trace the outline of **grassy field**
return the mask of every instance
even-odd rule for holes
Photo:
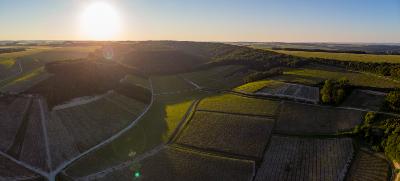
[[[128,83],[139,86],[149,89],[150,89],[149,83],[148,79],[133,75],[127,75],[123,80],[123,82]]]
[[[146,159],[139,163],[137,167],[140,167],[141,177],[137,180],[146,181],[182,180],[189,181],[218,180],[225,181],[234,181],[251,180],[254,169],[254,162],[245,160],[232,159],[189,151],[181,149],[168,147],[157,154]],[[113,173],[107,175],[103,178],[95,180],[105,181],[112,180],[122,181],[129,180],[135,180],[137,179],[132,179],[132,175],[133,171],[127,166],[125,169],[112,172]]]
[[[157,96],[152,106],[149,110],[136,125],[120,137],[112,142],[97,150],[77,161],[66,170],[68,175],[77,176],[83,176],[109,167],[109,166],[118,164],[126,161],[130,159],[129,154],[134,153],[141,154],[152,149],[162,143],[167,141],[175,129],[178,124],[183,118],[193,101],[207,95],[203,93],[189,92],[184,94],[180,94],[163,96]]]
[[[315,58],[332,59],[344,61],[350,61],[369,62],[373,62],[382,63],[386,62],[395,63],[400,63],[400,55],[382,55],[364,54],[342,53],[319,52],[317,52],[297,51],[277,50],[271,50],[279,53],[308,58]]]
[[[179,91],[184,91],[191,90],[195,89],[195,87],[187,82],[182,78],[176,75],[172,75],[168,76],[156,76],[151,78],[153,82],[153,86],[155,94],[171,93],[175,93]]]
[[[273,116],[278,108],[279,102],[267,100],[251,98],[239,96],[231,94],[224,94],[216,96],[209,97],[201,101],[198,107],[199,110],[218,111],[230,113],[236,113],[254,115]]]
[[[229,114],[213,113],[197,111],[194,115],[190,122],[181,134],[176,143],[183,145],[187,145],[205,150],[215,151],[219,152],[251,157],[251,159],[255,158],[261,160],[265,146],[267,145],[273,125],[274,121],[270,119],[266,119],[258,117],[242,116]]]
[[[280,113],[279,117],[276,124],[276,131],[279,132],[289,134],[304,134],[308,135],[315,134],[334,134],[340,131],[349,130],[353,128],[362,121],[363,115],[364,113],[360,111],[340,109],[331,107],[322,107],[311,105],[307,105],[296,103],[285,102],[282,106],[283,108]]]
[[[25,73],[20,76],[18,76],[5,82],[0,83],[0,91],[3,92],[15,92],[19,93],[24,91],[28,89],[37,83],[51,76],[51,74],[47,73],[44,69],[44,67],[40,67],[38,68],[33,70],[29,72]]]
[[[386,79],[382,77],[380,77],[370,74],[358,73],[354,72],[350,72],[333,67],[321,66],[307,66],[301,69],[287,69],[284,73],[285,76],[293,77],[293,76],[305,79],[309,79],[310,81],[315,83],[320,82],[327,79],[339,79],[343,77],[349,78],[350,84],[358,86],[376,87],[381,88],[394,88],[400,86],[400,82],[393,80]],[[282,75],[280,78],[283,79]]]
[[[202,87],[210,88],[225,89],[231,89],[242,84],[243,84],[243,77],[249,73],[244,72],[240,72],[240,70],[244,68],[244,66],[238,65],[228,65],[226,66],[221,66],[210,68],[210,69],[193,72],[183,74],[182,76],[194,82]]]
[[[277,85],[281,84],[277,81],[271,80],[262,80],[260,81],[252,82],[244,84],[233,89],[235,91],[241,92],[252,93],[256,92],[263,88],[267,86],[273,86],[279,84]]]

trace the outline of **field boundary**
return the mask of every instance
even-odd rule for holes
[[[188,110],[185,114],[183,118],[177,127],[171,135],[169,141],[168,139],[167,144],[171,144],[177,140],[175,139],[178,139],[182,133],[186,128],[188,124],[189,124],[195,113],[198,105],[200,102],[200,100],[199,99],[194,102],[193,102]]]
[[[256,117],[270,119],[276,119],[276,115],[268,115],[252,114],[241,113],[227,112],[214,110],[210,110],[199,109],[195,111],[204,112],[205,112],[221,114],[227,114],[241,116]],[[276,114],[275,112],[274,114]]]

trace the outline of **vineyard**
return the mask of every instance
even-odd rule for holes
[[[276,83],[271,86],[267,86],[263,88],[256,92],[256,94],[260,95],[264,95],[280,97],[288,98],[296,100],[304,101],[309,102],[316,104],[319,102],[319,89],[318,87],[314,87],[297,84],[293,84],[281,82],[280,83]]]
[[[156,94],[170,94],[177,93],[183,91],[189,91],[195,89],[195,87],[188,83],[182,78],[176,75],[172,75],[174,76],[160,76],[152,77],[154,92]]]
[[[0,171],[0,180],[31,180],[38,179],[40,176],[15,163],[7,158],[2,156],[0,156],[0,164],[1,162]]]
[[[276,130],[278,132],[294,134],[332,134],[341,131],[349,130],[353,128],[358,124],[361,123],[364,113],[360,111],[343,109],[330,107],[325,107],[309,105],[306,105],[298,103],[293,103],[285,102],[282,108],[281,112],[277,121]]]
[[[1,108],[0,113],[0,148],[3,152],[4,151],[8,150],[13,143],[16,135],[23,121],[23,119],[24,115],[28,112],[29,108],[30,99],[25,97],[16,97],[14,98],[7,98],[10,100],[2,100],[0,104]]]
[[[384,102],[384,98],[385,94],[380,92],[375,92],[369,91],[371,92],[360,90],[354,90],[351,94],[342,104],[342,106],[353,107],[362,108],[377,111],[379,111]]]
[[[217,96],[209,97],[201,101],[198,107],[199,110],[214,111],[230,113],[245,114],[252,115],[273,116],[278,108],[279,102],[269,100],[265,100],[245,97],[235,95],[231,94],[223,94]]]
[[[323,180],[330,181],[343,180],[347,171],[350,162],[353,156],[354,151],[351,138],[336,138],[326,139],[304,138],[289,137],[273,136],[269,147],[265,154],[264,161],[257,173],[255,181],[270,180]]]
[[[159,153],[144,160],[136,165],[134,164],[130,167],[126,167],[125,169],[116,171],[100,179],[95,180],[116,180],[118,181],[131,180],[133,174],[136,170],[135,167],[140,169],[141,175],[140,180],[146,181],[147,180],[151,181],[178,180],[187,180],[196,181],[209,180],[236,181],[251,180],[254,172],[254,162],[251,161],[225,158],[174,148],[167,147]]]
[[[143,111],[145,106],[144,104],[135,100],[116,94],[111,94],[103,98],[90,103],[60,110],[56,110],[55,113],[67,130],[74,138],[75,144],[80,152],[82,152],[108,138],[115,133],[125,127]]]
[[[215,151],[230,154],[245,156],[261,160],[265,146],[267,145],[274,121],[273,120],[257,117],[241,116],[229,114],[212,113],[197,111],[194,115],[181,135],[177,140],[176,143],[180,145],[185,145],[206,150]]]
[[[354,161],[353,162],[346,179],[348,181],[386,181],[390,178],[389,171],[389,166],[386,160],[383,159],[375,156],[362,150],[360,150],[357,154]]]

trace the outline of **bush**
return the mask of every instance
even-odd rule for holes
[[[400,109],[400,91],[392,91],[386,96],[385,101],[387,102],[389,106],[392,110],[399,111]]]

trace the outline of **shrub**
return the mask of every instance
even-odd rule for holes
[[[388,94],[387,95],[385,99],[389,106],[392,110],[399,111],[400,109],[400,91],[392,91]]]

